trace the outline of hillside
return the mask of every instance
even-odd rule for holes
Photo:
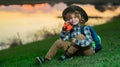
[[[102,44],[103,48],[100,52],[95,54],[96,55],[91,56],[77,57],[73,57],[73,59],[68,60],[61,62],[56,59],[63,54],[63,51],[60,50],[57,54],[57,56],[55,56],[53,60],[42,65],[39,65],[35,64],[35,57],[38,56],[44,56],[50,47],[58,37],[59,36],[55,36],[51,38],[50,38],[40,41],[34,42],[24,45],[12,48],[7,49],[0,51],[0,67],[42,67],[40,66],[45,67],[80,67],[78,66],[85,67],[110,67],[108,66],[113,67],[119,67],[120,63],[120,48],[119,50],[120,46],[120,34],[119,36],[120,32],[120,25],[119,27],[120,23],[120,19],[116,19],[116,20],[111,21],[106,24],[100,25],[101,26],[96,26],[94,27],[95,29],[99,34],[102,38]]]

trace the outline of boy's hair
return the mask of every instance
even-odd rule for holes
[[[68,12],[65,17],[65,20],[70,20],[71,18],[71,14],[74,14],[75,16],[75,17],[79,18],[79,22],[82,24],[86,23],[85,22],[84,19],[79,12],[80,11],[76,11],[72,12]]]
[[[77,11],[73,11],[75,12],[70,12],[66,14],[65,19],[66,20],[70,20],[71,18],[71,14],[74,14],[75,16],[75,17],[79,18],[80,21],[81,17],[81,16],[79,12]]]
[[[87,13],[84,11],[85,10],[78,6],[72,5],[66,8],[66,9],[64,9],[63,13],[62,13],[62,17],[63,17],[64,21],[68,21],[66,20],[66,15],[67,13],[73,13],[73,12],[78,11],[82,18],[81,19],[84,20],[84,22],[87,22],[88,21],[88,16]],[[83,18],[83,19],[82,19]]]

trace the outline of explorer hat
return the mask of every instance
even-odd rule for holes
[[[70,12],[79,11],[79,12],[84,19],[86,23],[88,20],[88,16],[86,12],[80,7],[78,6],[73,5],[71,6],[70,6],[65,9],[64,10],[62,14],[62,16],[64,20],[65,21],[66,21],[65,16],[66,18],[66,14]]]

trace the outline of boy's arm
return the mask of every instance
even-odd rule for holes
[[[69,39],[70,37],[70,31],[72,30],[72,26],[69,22],[65,22],[63,26],[62,30],[60,34],[60,38],[65,41]]]
[[[93,40],[91,34],[91,33],[88,26],[85,26],[84,28],[84,32],[85,40],[81,40],[77,39],[75,40],[75,44],[81,46],[81,47],[85,47],[91,45],[91,44]]]
[[[70,32],[63,29],[62,30],[60,34],[60,39],[64,40],[65,41],[69,39],[70,37]]]

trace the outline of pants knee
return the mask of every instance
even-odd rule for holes
[[[70,45],[72,43],[65,41],[64,41],[60,39],[56,40],[56,42],[54,44],[56,47],[62,49],[66,51]]]
[[[70,46],[68,50],[67,49],[67,53],[74,54],[78,49],[74,46]]]
[[[89,49],[84,51],[84,55],[86,56],[90,56],[94,54],[95,53],[93,49],[91,48]]]

